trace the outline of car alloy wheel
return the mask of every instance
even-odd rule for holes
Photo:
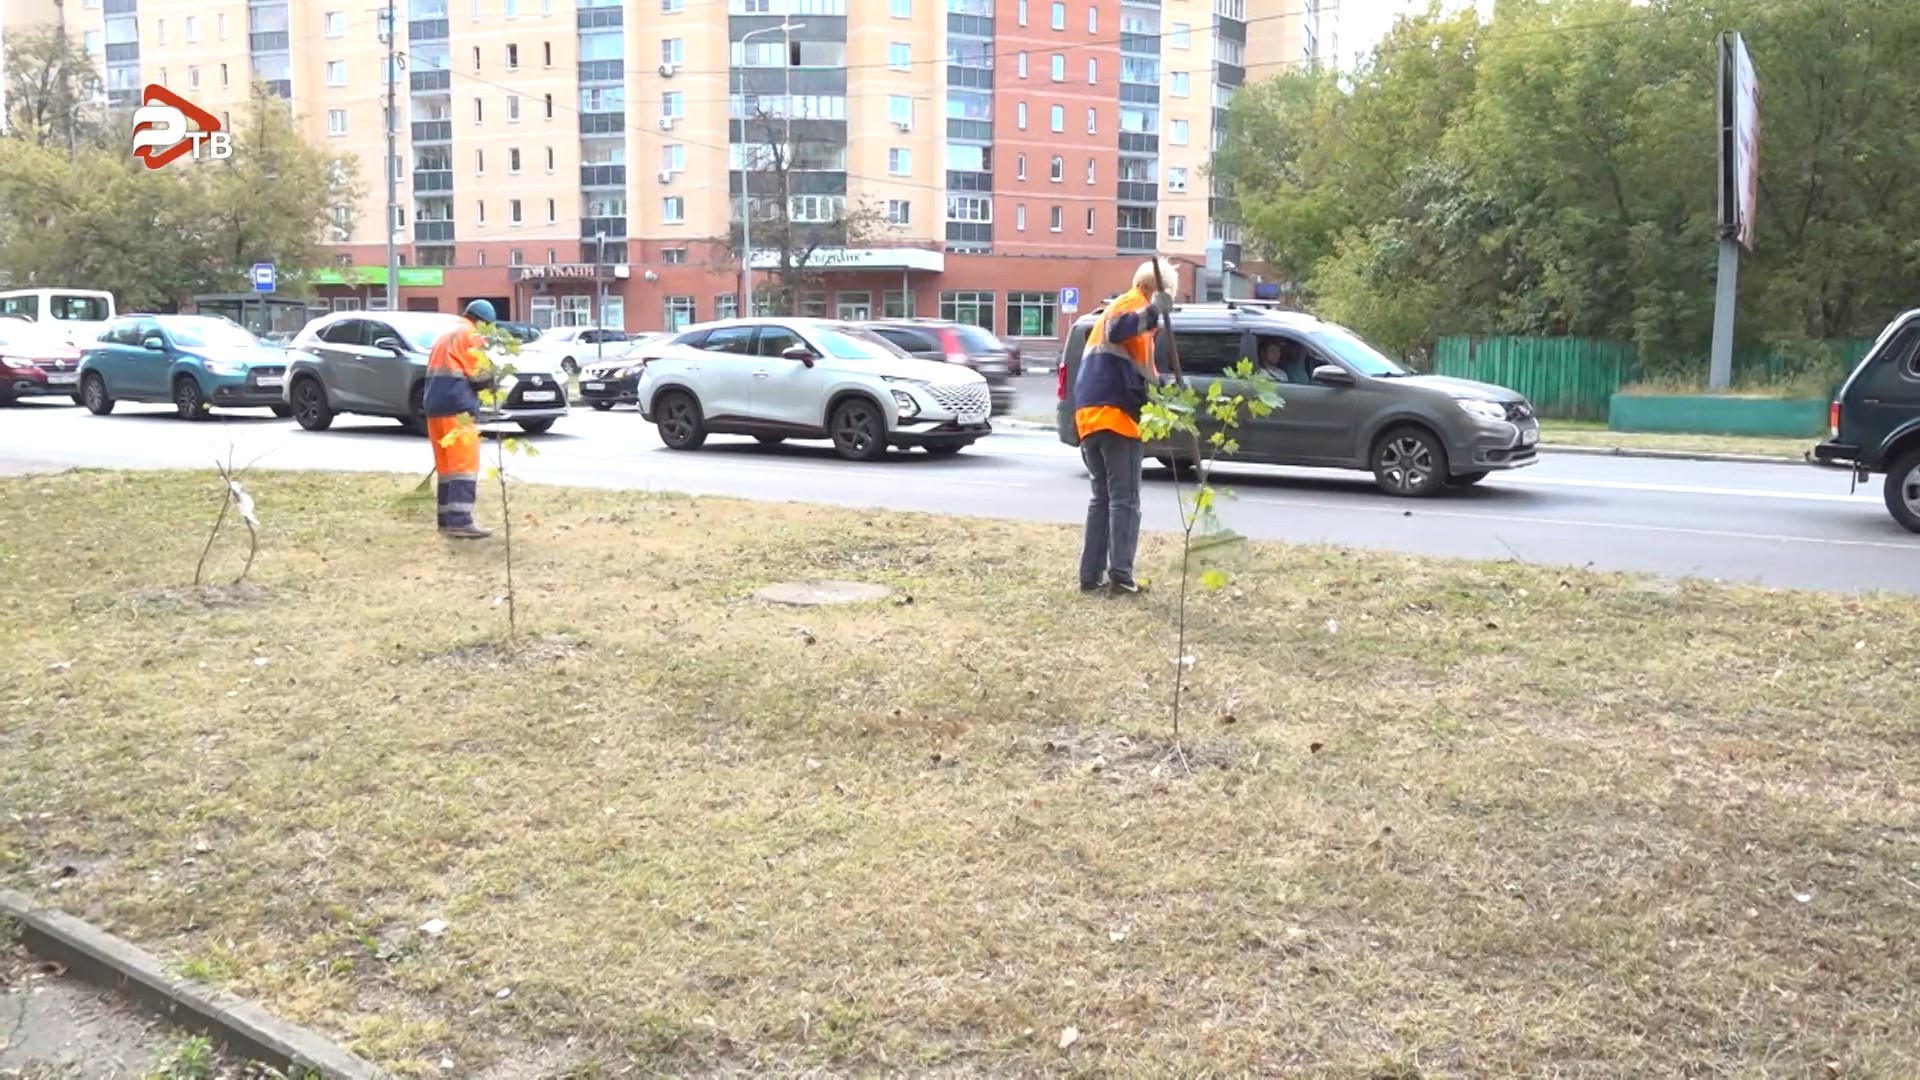
[[[96,373],[88,373],[83,382],[81,392],[82,402],[91,413],[98,415],[105,415],[111,412],[113,407],[113,400],[108,396],[103,377]]]
[[[1423,497],[1438,491],[1443,485],[1446,472],[1444,453],[1430,435],[1412,428],[1401,428],[1388,434],[1375,452],[1374,470],[1378,484],[1390,494],[1403,497]]]
[[[1884,494],[1888,510],[1898,523],[1910,531],[1920,533],[1920,449],[1904,455],[1893,463],[1888,473]]]
[[[315,379],[305,378],[295,384],[293,392],[293,404],[295,419],[303,429],[311,431],[324,431],[331,425],[333,415],[327,403],[324,389]]]
[[[846,459],[859,461],[876,461],[883,457],[887,449],[884,421],[874,406],[867,399],[857,397],[844,402],[835,410],[830,432],[835,449]]]
[[[179,417],[188,420],[198,420],[206,418],[209,413],[206,400],[197,383],[191,376],[178,378],[174,385],[174,401]]]
[[[659,417],[657,424],[662,440],[669,448],[684,450],[698,449],[704,442],[706,433],[697,402],[686,393],[674,392],[662,399],[657,407]]]

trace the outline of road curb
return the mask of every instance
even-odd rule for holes
[[[1622,447],[1575,446],[1560,444],[1542,443],[1537,447],[1538,451],[1578,456],[1592,456],[1750,464],[1787,465],[1815,464],[1809,459],[1799,460],[1776,456]]]
[[[291,1074],[297,1069],[330,1080],[387,1080],[388,1074],[319,1035],[274,1016],[252,1002],[172,976],[156,957],[124,940],[56,910],[42,907],[18,892],[0,888],[0,916],[19,922],[24,945],[34,954],[66,965],[68,974],[132,998],[180,1026],[206,1035],[235,1054]]]

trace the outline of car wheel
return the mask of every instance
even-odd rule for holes
[[[190,376],[181,376],[175,380],[172,397],[179,417],[186,420],[200,420],[206,418],[210,413],[209,403],[198,385],[197,380]]]
[[[1473,471],[1464,473],[1455,474],[1449,479],[1450,483],[1459,486],[1470,486],[1478,484],[1490,475],[1489,471]]]
[[[409,394],[408,415],[400,419],[400,423],[410,434],[423,435],[427,434],[428,426],[424,403],[424,383],[414,385]]]
[[[571,357],[567,357],[562,359],[561,366],[563,372],[570,377],[579,375],[579,367],[575,359]]]
[[[291,406],[284,404],[275,404],[270,406],[270,410],[274,416],[282,419],[289,418],[294,414]]]
[[[89,372],[82,381],[80,394],[83,405],[94,415],[107,415],[113,411],[115,401],[110,396],[102,376],[96,372]]]
[[[1444,488],[1448,470],[1445,450],[1435,436],[1423,428],[1404,426],[1389,431],[1377,441],[1372,456],[1372,467],[1378,486],[1389,495],[1410,498],[1430,497]]]
[[[1176,459],[1170,456],[1156,456],[1155,461],[1174,474],[1177,479],[1184,480],[1191,479],[1198,473],[1195,465],[1190,461],[1182,459]]]
[[[829,424],[829,429],[835,450],[844,458],[855,461],[873,462],[883,459],[888,449],[885,420],[871,400],[861,395],[849,398],[836,407]]]
[[[777,446],[783,444],[785,440],[785,436],[775,435],[758,435],[754,437],[758,443],[764,446]]]
[[[295,419],[304,430],[317,432],[326,430],[331,426],[335,415],[328,402],[324,388],[317,379],[309,377],[295,382],[292,391],[292,405]]]
[[[665,395],[654,403],[658,430],[663,442],[670,448],[678,450],[695,450],[703,445],[707,435],[701,410],[697,401],[687,393],[676,391]]]
[[[532,435],[543,434],[551,430],[557,418],[544,418],[540,419],[516,421],[524,433]]]
[[[1903,455],[1893,463],[1888,472],[1885,488],[1885,498],[1888,509],[1895,520],[1909,531],[1920,533],[1920,449],[1915,449]]]
[[[609,411],[613,408],[613,404],[609,402],[603,402],[598,401],[589,403],[594,410],[604,412]]]

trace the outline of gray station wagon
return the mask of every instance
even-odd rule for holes
[[[1209,384],[1220,380],[1231,393],[1237,382],[1224,374],[1243,359],[1253,360],[1275,378],[1285,407],[1264,418],[1244,420],[1235,437],[1240,447],[1232,462],[1372,471],[1381,490],[1398,497],[1429,497],[1452,485],[1471,485],[1493,473],[1536,463],[1539,428],[1532,404],[1512,390],[1479,382],[1412,373],[1345,328],[1304,314],[1242,301],[1175,306],[1169,325],[1187,383],[1204,395]],[[1097,311],[1077,320],[1066,343],[1060,372],[1057,432],[1062,442],[1077,446],[1073,384]],[[1190,468],[1180,445],[1153,444],[1146,451],[1168,469]],[[1172,356],[1165,333],[1157,342],[1156,363],[1163,375],[1172,373]]]

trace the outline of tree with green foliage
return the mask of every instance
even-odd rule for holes
[[[108,122],[101,104],[106,96],[99,66],[87,55],[81,43],[54,26],[14,31],[7,35],[4,52],[6,72],[6,135],[42,146],[66,148],[103,147],[108,143]]]

